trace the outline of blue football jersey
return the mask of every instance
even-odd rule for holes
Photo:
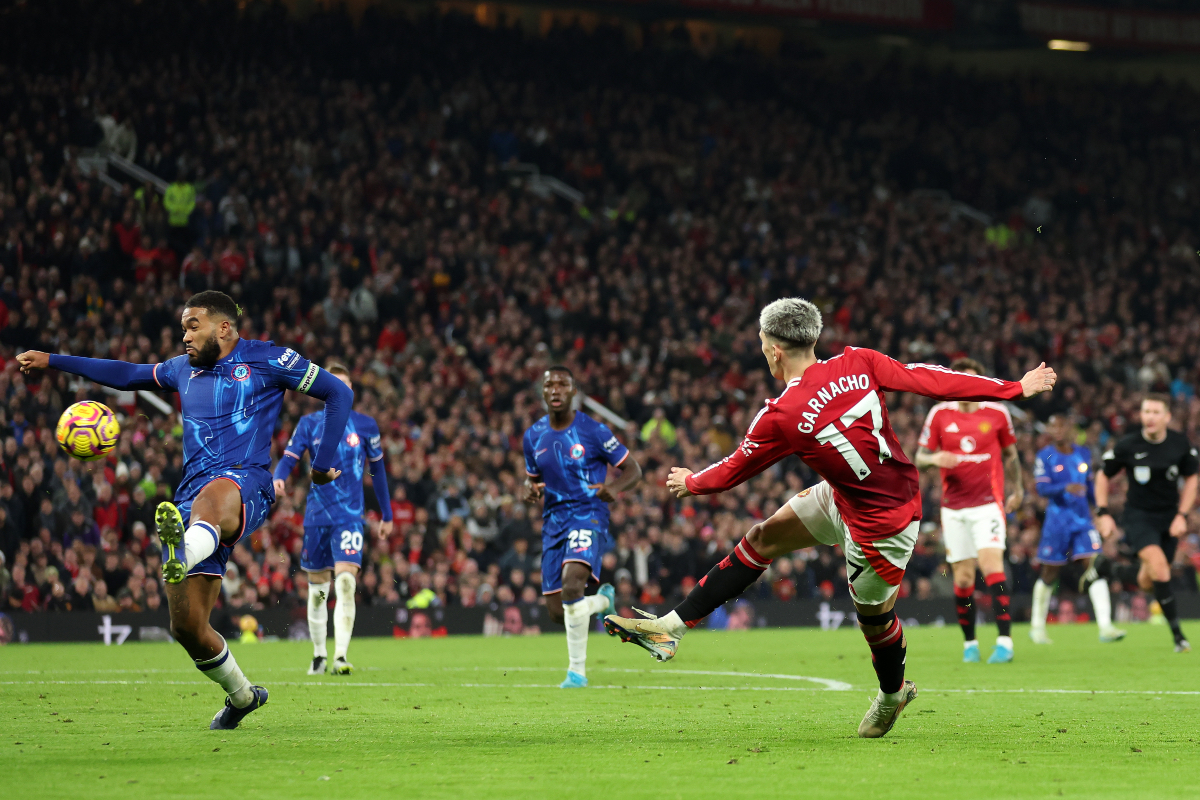
[[[1049,499],[1044,526],[1068,529],[1075,529],[1092,526],[1090,500],[1093,496],[1093,479],[1091,467],[1091,455],[1088,448],[1076,444],[1070,453],[1063,453],[1052,445],[1041,449],[1036,456],[1034,468],[1036,487],[1039,494]],[[1073,483],[1084,484],[1088,491],[1083,495],[1076,495],[1066,491],[1065,486]]]
[[[544,483],[544,518],[549,520],[556,515],[566,512],[574,514],[595,510],[607,515],[607,503],[596,498],[596,491],[588,486],[605,482],[608,465],[619,466],[630,453],[604,423],[598,421],[578,410],[571,425],[560,432],[551,427],[548,416],[542,417],[525,431],[523,445],[527,475]]]
[[[184,474],[176,493],[176,501],[185,501],[195,496],[215,473],[227,469],[257,467],[269,470],[271,440],[278,420],[285,390],[309,391],[320,369],[290,348],[276,347],[273,342],[241,339],[230,354],[211,367],[192,367],[186,355],[177,356],[154,366],[153,377],[158,386],[179,392],[182,413]]]
[[[311,486],[307,498],[304,523],[306,527],[321,526],[333,526],[362,522],[364,507],[363,478],[367,461],[375,462],[383,458],[380,433],[377,423],[368,416],[352,410],[348,420],[332,466],[342,471],[338,478],[329,484]],[[315,454],[323,438],[324,412],[315,412],[301,417],[285,449],[285,453],[299,460],[306,449]]]

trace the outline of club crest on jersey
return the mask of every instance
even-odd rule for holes
[[[231,371],[232,378],[236,381],[243,381],[248,379],[251,374],[251,370],[249,366],[245,364],[239,364]]]
[[[965,453],[972,453],[976,449],[977,444],[973,437],[969,436],[963,436],[960,442],[960,449]]]
[[[356,432],[351,432],[346,438],[345,440],[348,445],[352,447],[357,447],[360,442],[360,438]]]
[[[571,446],[569,453],[571,458],[577,460],[582,458],[585,453],[585,447],[580,443],[576,443]]]
[[[982,422],[978,425],[980,433],[987,433],[991,431],[991,426],[989,422]]]

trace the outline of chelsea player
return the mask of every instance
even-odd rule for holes
[[[525,501],[531,503],[544,496],[543,550],[541,568],[543,593],[551,620],[566,626],[569,666],[562,688],[586,688],[586,651],[590,616],[615,613],[614,590],[608,583],[600,587],[596,596],[584,596],[589,577],[598,579],[602,555],[610,548],[608,503],[615,501],[617,495],[633,487],[642,477],[641,467],[606,425],[571,407],[577,391],[573,374],[564,366],[552,366],[544,373],[543,398],[549,412],[524,432],[523,445],[527,476]],[[605,482],[609,465],[622,469],[618,478],[610,484]]]
[[[266,688],[249,684],[223,638],[208,623],[233,546],[263,523],[275,498],[269,469],[271,440],[286,388],[325,400],[324,427],[330,433],[314,459],[312,479],[316,485],[331,483],[341,473],[332,466],[353,401],[353,393],[346,385],[289,349],[275,346],[272,342],[241,339],[236,326],[240,310],[230,297],[218,291],[204,291],[187,300],[181,317],[185,354],[157,364],[139,364],[29,351],[17,356],[22,371],[51,368],[79,375],[104,385],[123,390],[169,390],[179,392],[183,432],[184,472],[173,502],[161,502],[156,511],[156,528],[163,547],[163,572],[172,634],[204,674],[228,692],[224,707],[212,718],[211,730],[235,729],[244,717],[268,701]]]
[[[322,674],[326,671],[328,608],[331,569],[336,590],[334,621],[335,655],[331,673],[342,675],[350,674],[354,668],[346,659],[356,614],[355,597],[356,577],[362,563],[364,547],[363,509],[364,501],[362,486],[366,463],[370,463],[374,492],[382,513],[382,521],[378,532],[381,539],[386,539],[392,530],[392,512],[378,424],[368,416],[352,410],[338,445],[336,463],[343,472],[334,482],[313,488],[307,495],[304,524],[305,531],[300,566],[309,574],[308,619],[314,654],[308,675]],[[324,414],[316,411],[300,419],[274,472],[274,488],[277,496],[285,490],[285,480],[306,450],[315,451],[324,439]],[[326,370],[352,389],[349,370],[341,364],[330,364]]]
[[[1087,561],[1087,568],[1080,581],[1079,592],[1088,591],[1098,624],[1101,643],[1123,639],[1126,633],[1112,626],[1110,590],[1106,580],[1100,580],[1092,563],[1102,550],[1102,540],[1093,523],[1089,501],[1092,496],[1091,454],[1088,448],[1076,444],[1074,425],[1065,414],[1055,414],[1048,420],[1047,429],[1053,443],[1037,453],[1035,464],[1035,477],[1037,493],[1048,500],[1038,552],[1042,570],[1033,590],[1030,637],[1036,644],[1050,644],[1045,628],[1053,586],[1068,558]]]

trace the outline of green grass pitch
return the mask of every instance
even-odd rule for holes
[[[346,678],[306,676],[310,644],[291,642],[231,645],[249,678],[270,688],[271,702],[234,732],[206,730],[223,697],[174,644],[9,646],[0,650],[0,759],[5,797],[310,798],[659,798],[888,797],[1006,798],[1047,797],[1200,797],[1200,692],[1195,654],[1174,655],[1164,628],[1135,625],[1124,643],[1100,645],[1093,626],[1051,628],[1054,646],[1033,647],[1023,626],[1016,629],[1017,660],[1010,665],[963,664],[957,627],[909,629],[908,673],[922,693],[886,739],[858,740],[854,732],[875,688],[866,646],[856,630],[799,629],[691,634],[672,663],[657,665],[643,650],[599,634],[590,639],[589,690],[556,689],[565,673],[565,644],[562,636],[355,641],[350,652],[358,672]]]

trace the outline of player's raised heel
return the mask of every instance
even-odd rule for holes
[[[165,583],[178,584],[186,578],[188,568],[185,562],[183,545],[184,523],[176,506],[170,502],[162,502],[156,507],[155,518],[156,529],[162,546],[162,573]]]
[[[659,619],[642,611],[634,609],[647,618],[642,620],[623,618],[613,614],[605,617],[604,623],[606,631],[611,635],[619,636],[623,642],[633,643],[650,652],[657,661],[664,662],[673,658],[677,650],[678,639],[671,635],[664,627]]]
[[[617,611],[615,603],[615,590],[612,584],[606,583],[600,586],[597,591],[597,595],[604,597],[608,602],[608,606],[599,614],[603,618],[612,615],[616,615]]]
[[[914,681],[905,680],[902,687],[899,703],[893,706],[882,702],[878,694],[858,727],[858,737],[863,738],[880,738],[890,731],[907,705],[916,699],[918,691]]]
[[[255,710],[265,705],[268,700],[268,691],[263,687],[255,685],[250,687],[255,699],[245,708],[238,708],[233,705],[231,700],[227,696],[225,705],[214,717],[210,725],[210,730],[231,730],[236,728],[245,717]]]

